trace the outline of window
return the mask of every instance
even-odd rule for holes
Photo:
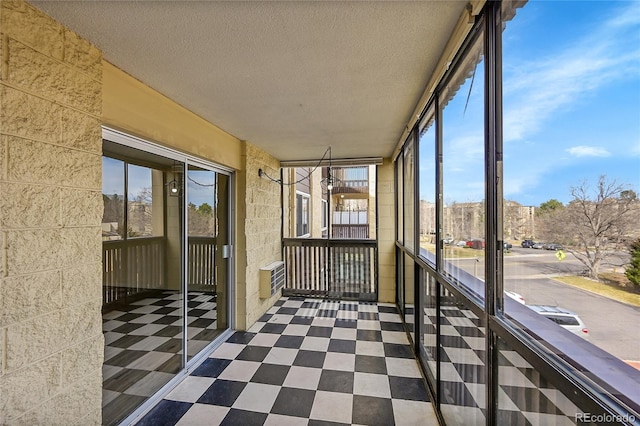
[[[483,32],[480,32],[470,47],[469,53],[459,65],[441,93],[439,104],[443,105],[442,116],[442,200],[443,204],[442,231],[443,238],[448,238],[457,243],[446,245],[443,254],[443,262],[444,272],[453,278],[457,284],[463,285],[476,294],[480,299],[484,299],[485,229],[485,180],[484,109],[485,101],[483,84],[484,80],[484,69],[482,51]]]
[[[310,220],[310,195],[297,192],[296,195],[296,237],[304,237],[310,235],[310,226],[309,228]]]
[[[164,192],[163,175],[162,171],[147,167],[131,164],[126,161],[104,156],[103,161],[103,204],[102,235],[104,241],[143,237],[162,236],[164,232],[164,215],[163,206]]]
[[[323,231],[327,230],[328,226],[328,201],[323,199],[324,200],[321,200],[322,205],[321,220],[321,230]]]
[[[433,105],[425,115],[419,126],[419,168],[418,172],[419,188],[420,192],[419,197],[419,235],[420,241],[419,245],[421,253],[434,264],[437,245],[436,238],[436,206],[435,187],[436,167],[435,149],[436,139],[434,110]],[[442,235],[443,243],[448,246],[455,244],[453,236],[449,235]]]

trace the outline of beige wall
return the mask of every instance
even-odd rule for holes
[[[391,160],[385,159],[383,165],[377,167],[377,173],[378,183],[377,187],[378,205],[378,230],[377,234],[378,238],[379,274],[379,301],[384,302],[395,302],[395,227],[394,180],[394,166]]]
[[[103,340],[101,326],[101,130],[100,126],[102,77],[101,54],[96,48],[22,1],[0,0],[1,57],[0,91],[0,424],[101,424],[101,369],[103,358]]]
[[[266,170],[270,175],[275,175],[274,170],[279,170],[279,161],[264,151],[246,142],[244,156],[245,166],[243,171],[237,173],[237,235],[236,248],[238,255],[237,260],[237,295],[236,299],[237,319],[236,328],[241,329],[249,328],[278,299],[279,293],[269,299],[259,299],[259,269],[277,260],[282,260],[281,249],[282,234],[281,229],[281,220],[282,214],[280,185],[258,175],[258,169]]]
[[[104,125],[159,143],[171,148],[235,169],[242,169],[244,165],[242,158],[243,145],[241,141],[186,109],[107,62],[103,60],[103,78],[102,119]]]

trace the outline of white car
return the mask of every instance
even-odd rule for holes
[[[523,296],[515,292],[511,291],[504,291],[504,294],[510,298],[518,302],[518,303],[525,304],[525,300]]]
[[[533,310],[573,333],[583,338],[588,339],[589,335],[588,329],[585,324],[577,314],[564,308],[554,306],[542,305],[527,305]]]

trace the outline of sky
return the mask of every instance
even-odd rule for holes
[[[571,200],[570,189],[585,182],[593,188],[601,174],[640,193],[640,1],[547,1],[533,0],[517,11],[515,18],[507,23],[503,36],[503,83],[504,197],[526,205],[537,206],[551,198],[566,203]],[[446,203],[477,201],[484,199],[483,165],[483,102],[482,95],[483,69],[481,64],[476,70],[472,86],[470,77],[447,105],[443,114],[443,130],[444,198]],[[421,172],[430,178],[433,162],[423,161],[423,156],[429,157],[433,153],[421,151]],[[421,187],[422,199],[433,199],[433,190]]]

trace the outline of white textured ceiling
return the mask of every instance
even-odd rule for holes
[[[318,159],[330,144],[335,158],[391,155],[466,4],[462,1],[375,2],[301,1],[268,2],[215,1],[31,1],[34,5],[92,42],[101,49],[106,60],[238,138],[252,142],[282,160]]]

